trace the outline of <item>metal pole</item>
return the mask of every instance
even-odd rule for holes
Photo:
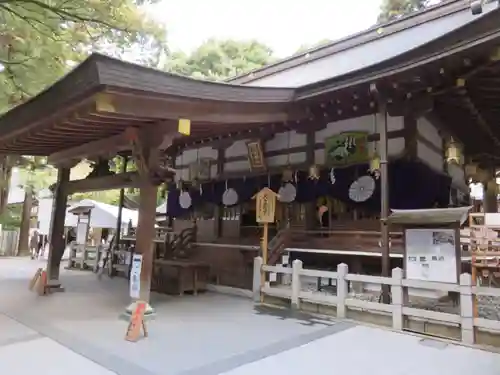
[[[389,215],[389,191],[388,168],[388,138],[387,134],[388,130],[387,121],[387,112],[385,103],[379,103],[379,111],[382,117],[381,125],[379,130],[380,138],[380,172],[381,194],[381,212],[380,216],[381,226],[382,264],[382,276],[387,277],[391,277],[390,260],[389,229],[387,220]],[[390,303],[390,287],[387,285],[382,285],[382,303]]]

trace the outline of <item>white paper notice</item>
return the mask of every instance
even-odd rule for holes
[[[140,299],[140,278],[142,263],[142,254],[134,254],[132,260],[131,270],[130,274],[129,289],[130,297],[134,299]]]
[[[455,241],[455,232],[451,229],[409,229],[405,231],[406,251],[406,270],[407,278],[429,281],[453,283],[457,283],[457,263]]]

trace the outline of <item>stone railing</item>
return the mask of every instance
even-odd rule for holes
[[[384,277],[353,274],[348,274],[348,267],[345,263],[338,265],[336,272],[304,269],[300,260],[294,260],[292,267],[262,265],[262,258],[256,257],[254,264],[253,293],[255,302],[265,301],[269,297],[275,300],[287,301],[292,309],[307,310],[304,305],[313,305],[325,307],[312,311],[327,314],[332,314],[339,318],[346,318],[357,319],[358,315],[354,316],[348,314],[349,310],[355,310],[363,312],[370,312],[387,317],[388,325],[397,330],[409,329],[406,324],[408,320],[429,322],[454,328],[456,332],[455,338],[467,344],[476,344],[476,334],[479,329],[489,335],[500,335],[500,321],[474,316],[474,298],[484,296],[500,297],[500,288],[496,288],[473,286],[470,274],[460,274],[460,284],[444,283],[405,279],[403,275],[403,270],[396,268],[392,270],[392,277]],[[432,311],[412,306],[408,306],[405,302],[407,289],[430,290],[446,292],[458,296],[458,305],[456,314],[445,312]],[[353,282],[357,282],[384,285],[389,285],[391,293],[391,304],[386,304],[354,298],[349,292],[349,285]],[[336,294],[328,294],[302,289],[302,278],[323,278],[329,280],[329,285],[336,290]],[[261,288],[261,272],[285,275],[280,279],[286,280],[281,286],[267,281]],[[378,323],[372,319],[370,323]]]

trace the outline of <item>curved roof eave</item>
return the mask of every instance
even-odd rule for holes
[[[390,75],[394,75],[422,65],[428,64],[454,54],[463,53],[467,54],[474,49],[489,46],[493,48],[498,46],[500,42],[500,24],[498,20],[500,13],[500,6],[494,12],[490,12],[485,16],[463,26],[424,45],[380,63],[349,73],[296,88],[296,100],[301,100],[327,92],[337,91],[345,87],[371,82]]]

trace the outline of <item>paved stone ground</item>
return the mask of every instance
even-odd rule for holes
[[[31,374],[35,367],[40,374],[192,375],[232,375],[325,373],[339,370],[352,375],[383,372],[398,375],[406,375],[448,373],[468,375],[473,369],[483,375],[500,374],[500,355],[466,348],[372,328],[355,326],[351,323],[323,320],[300,314],[290,314],[282,310],[254,309],[251,300],[209,293],[198,296],[172,297],[153,295],[152,304],[157,310],[157,319],[149,323],[150,337],[137,343],[130,343],[123,340],[127,324],[117,318],[129,302],[126,282],[122,279],[109,279],[97,280],[94,274],[80,271],[63,271],[62,280],[67,292],[40,298],[27,290],[29,279],[43,263],[24,259],[0,259],[0,373]]]
[[[21,259],[0,259],[0,311],[4,316],[21,324],[30,332],[51,339],[117,374],[123,375],[182,374],[216,375],[242,365],[351,327],[351,323],[338,323],[314,319],[306,315],[285,315],[281,312],[263,309],[255,310],[251,300],[209,293],[197,296],[171,297],[152,294],[152,304],[157,310],[157,318],[149,324],[150,337],[137,343],[130,343],[124,340],[127,323],[117,319],[129,302],[126,280],[104,278],[99,282],[93,273],[78,271],[62,271],[62,280],[67,292],[40,297],[27,290],[29,279],[43,262]],[[22,375],[22,370],[14,371],[15,367],[9,367],[10,371]],[[0,341],[5,334],[0,332]],[[0,375],[3,365],[0,361]]]

